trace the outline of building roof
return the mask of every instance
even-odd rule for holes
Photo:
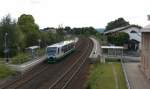
[[[128,25],[126,26],[117,28],[110,30],[104,32],[104,34],[106,34],[115,32],[124,30],[132,27],[137,27],[135,28],[141,29],[141,27],[136,25]]]
[[[63,41],[59,43],[54,44],[47,47],[62,47],[63,46],[74,42],[74,40],[70,40],[66,41]]]
[[[150,32],[150,24],[146,26],[140,31],[143,32]]]

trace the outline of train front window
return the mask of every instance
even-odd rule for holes
[[[47,53],[50,55],[55,55],[56,53],[56,47],[49,47],[51,48],[47,48]]]

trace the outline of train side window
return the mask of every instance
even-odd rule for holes
[[[60,51],[58,47],[58,52],[57,52],[59,55],[59,51]]]
[[[64,52],[64,47],[62,47],[61,50],[61,52]]]

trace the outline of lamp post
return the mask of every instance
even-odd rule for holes
[[[39,45],[39,49],[40,47],[41,39],[38,39]]]
[[[39,50],[38,54],[40,57],[40,50],[41,46],[40,48],[41,39],[38,39],[39,45]]]
[[[6,61],[6,62],[10,61],[8,59],[8,50],[9,52],[7,45],[7,39],[8,33],[6,31],[4,38],[5,44],[4,42],[5,49],[4,50]]]

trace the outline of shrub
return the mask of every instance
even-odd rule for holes
[[[30,60],[29,55],[25,53],[21,53],[19,54],[13,58],[11,62],[14,64],[21,64]]]

